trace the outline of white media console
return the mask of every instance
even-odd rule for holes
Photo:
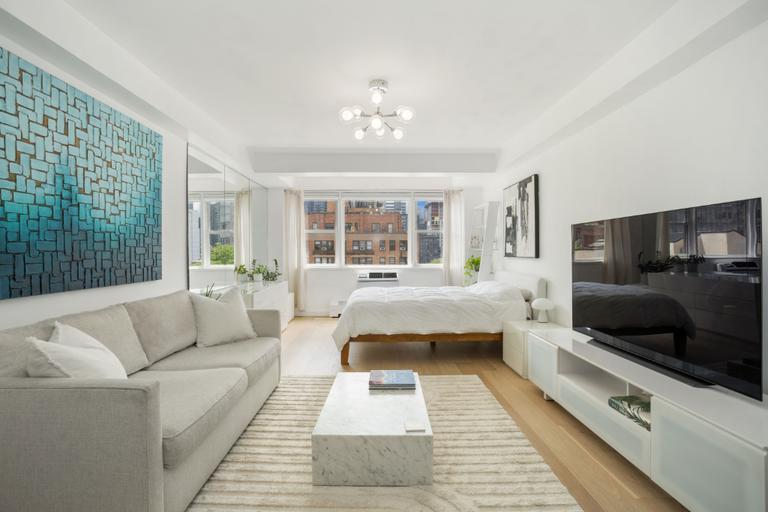
[[[556,401],[686,507],[694,511],[713,511],[766,512],[768,505],[768,409],[765,405],[717,387],[700,387],[691,385],[591,343],[588,337],[566,328],[554,327],[530,328],[527,332],[528,377],[549,397]],[[651,431],[647,430],[610,408],[607,401],[612,396],[642,393],[651,395]]]

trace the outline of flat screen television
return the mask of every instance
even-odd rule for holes
[[[707,383],[719,385],[758,400],[762,400],[762,252],[761,199],[749,199],[696,207],[576,224],[572,226],[573,328],[602,343]]]

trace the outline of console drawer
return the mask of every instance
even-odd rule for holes
[[[685,506],[693,510],[718,511],[764,512],[766,508],[766,452],[741,440],[661,399],[653,397],[651,410],[653,434],[651,477],[662,487]]]

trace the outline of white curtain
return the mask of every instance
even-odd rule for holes
[[[636,263],[631,244],[630,221],[626,218],[606,220],[605,229],[604,279],[605,283],[621,285],[636,282],[634,278]]]
[[[444,194],[443,265],[444,281],[445,285],[454,286],[461,286],[463,282],[463,269],[465,261],[465,230],[463,190],[447,190]]]
[[[670,255],[670,248],[668,232],[667,212],[657,213],[656,220],[656,254],[648,255],[644,255],[644,260],[653,260],[657,258],[664,259]]]
[[[294,293],[295,306],[298,311],[303,311],[305,306],[305,274],[304,270],[305,254],[303,243],[304,238],[303,191],[297,190],[285,190],[285,201],[286,239],[286,261],[285,265],[289,290]]]
[[[251,238],[250,221],[251,217],[250,208],[250,190],[237,192],[235,196],[234,221],[235,261],[235,265],[249,265],[251,253]]]

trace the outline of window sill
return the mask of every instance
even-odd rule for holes
[[[355,270],[381,271],[403,269],[413,269],[438,270],[443,268],[443,263],[439,264],[426,264],[408,265],[404,264],[374,265],[346,265],[324,264],[307,264],[302,267],[306,270],[344,270],[348,269]]]

